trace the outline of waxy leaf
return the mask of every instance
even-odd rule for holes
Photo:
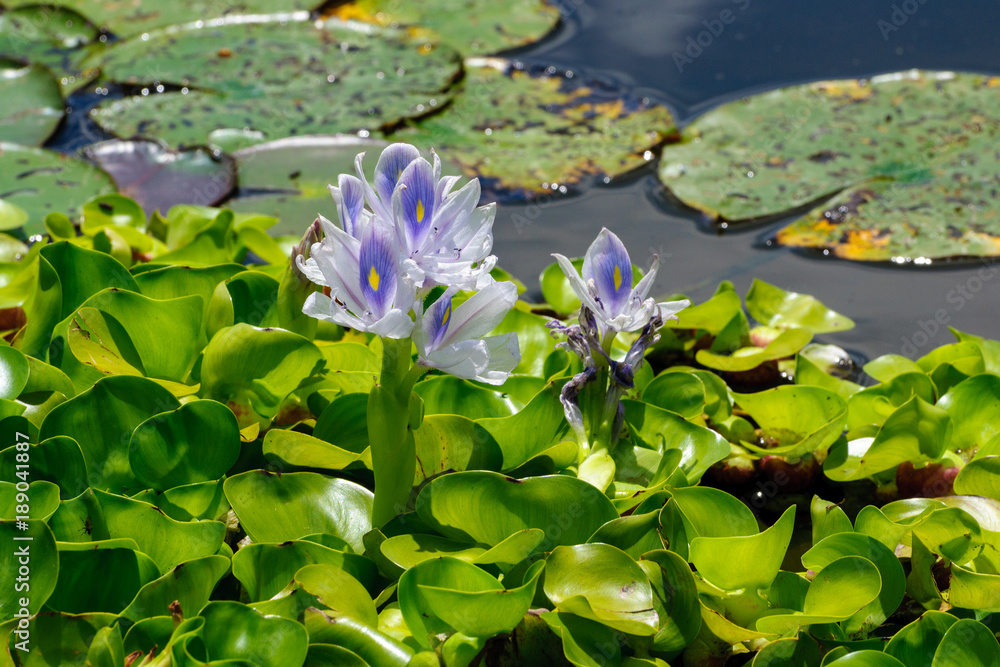
[[[42,145],[62,120],[65,107],[59,85],[46,68],[39,65],[25,66],[12,61],[0,59],[0,99],[5,100],[0,106],[0,141],[29,145]]]
[[[846,420],[847,404],[841,397],[831,391],[817,387],[801,386],[780,386],[773,389],[751,394],[733,393],[734,401],[756,421],[766,434],[777,441],[778,446],[765,449],[748,442],[744,445],[755,451],[795,458],[814,451],[825,451],[842,433]]]
[[[342,539],[358,554],[365,550],[360,538],[371,529],[370,519],[373,499],[372,493],[360,485],[344,480],[331,478],[315,473],[294,473],[278,475],[259,470],[254,470],[228,478],[225,483],[225,492],[243,528],[254,542],[283,542],[318,533],[326,533]]]
[[[689,482],[694,483],[715,463],[724,459],[730,452],[729,443],[720,435],[706,428],[687,421],[677,414],[638,401],[624,400],[626,421],[634,430],[640,441],[647,447],[659,452],[671,449],[681,450],[680,468]]]
[[[120,613],[128,606],[142,587],[161,575],[156,565],[146,554],[124,546],[116,546],[115,541],[110,540],[106,543],[99,542],[83,545],[75,543],[59,544],[59,581],[47,604],[51,609],[69,613],[100,612]],[[113,577],[106,578],[94,576],[98,572],[114,573]]]
[[[761,324],[781,329],[791,327],[804,328],[816,334],[848,330],[854,327],[854,322],[849,318],[829,309],[812,296],[793,292],[788,292],[766,282],[755,279],[746,295],[747,311]]]
[[[467,59],[464,89],[443,112],[423,119],[413,128],[397,133],[393,138],[436,149],[460,165],[466,176],[478,177],[491,185],[494,196],[505,198],[528,198],[601,178],[607,181],[644,165],[654,146],[676,133],[673,119],[667,109],[628,93],[590,84],[581,77],[539,68],[536,72],[502,59]]]
[[[0,521],[0,535],[7,546],[0,555],[0,583],[4,586],[0,590],[0,618],[11,619],[22,607],[20,599],[28,598],[27,612],[33,615],[42,608],[55,589],[59,575],[59,559],[56,549],[57,545],[49,527],[42,520],[29,520],[24,522],[27,528],[22,528],[13,521]],[[33,630],[40,631],[37,623]]]
[[[546,538],[539,548],[582,543],[602,525],[619,516],[610,501],[588,482],[565,476],[532,477],[521,480],[486,471],[465,471],[437,477],[424,487],[417,499],[417,514],[426,524],[450,539],[494,546],[521,530],[535,528],[544,530]]]
[[[778,572],[791,539],[794,526],[794,507],[790,507],[773,526],[757,535],[725,537],[695,537],[690,541],[689,559],[695,566],[699,574],[707,581],[724,590],[730,590],[748,588],[752,590],[769,587]]]
[[[315,22],[287,16],[257,16],[243,21],[192,24],[121,42],[93,61],[110,80],[131,84],[171,83],[189,90],[114,100],[100,105],[92,114],[103,127],[124,138],[138,134],[159,137],[174,147],[206,144],[214,131],[231,130],[260,142],[289,136],[375,130],[427,112],[449,100],[448,85],[461,68],[458,54],[443,45],[424,46],[428,40],[410,38],[403,33],[334,20]],[[274,99],[297,100],[296,104],[275,106]]]
[[[659,626],[659,618],[653,604],[653,589],[645,573],[634,560],[623,551],[606,544],[586,544],[573,546],[561,546],[554,549],[546,561],[543,585],[545,594],[556,606],[557,611],[566,612],[590,619],[629,634],[653,635]]]

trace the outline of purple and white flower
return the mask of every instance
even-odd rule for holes
[[[365,226],[359,239],[321,218],[320,222],[327,236],[322,242],[313,244],[309,258],[304,260],[300,254],[296,259],[299,270],[313,282],[330,288],[330,296],[318,292],[309,294],[302,311],[313,317],[330,321],[349,328],[389,338],[407,338],[415,325],[410,315],[415,303],[415,288],[401,268],[399,248],[393,235],[381,225],[371,224]]]
[[[416,304],[417,323],[413,331],[413,339],[419,354],[418,364],[439,369],[456,377],[499,385],[505,382],[520,360],[520,351],[515,333],[484,337],[499,324],[517,301],[517,289],[511,282],[494,282],[474,294],[466,301],[453,309],[452,299],[458,290],[453,287],[445,291],[425,312],[421,303]]]
[[[602,338],[609,333],[636,331],[646,326],[657,313],[663,320],[676,319],[676,313],[691,304],[688,300],[658,303],[647,295],[653,284],[658,270],[658,257],[654,257],[653,263],[643,278],[633,286],[632,266],[627,250],[615,234],[604,228],[586,252],[580,273],[566,256],[558,254],[553,255],[569,281],[571,288],[584,305],[592,311],[597,321]]]

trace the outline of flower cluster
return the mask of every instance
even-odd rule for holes
[[[320,216],[324,239],[311,246],[308,259],[297,256],[298,269],[313,282],[329,288],[329,294],[311,293],[303,308],[306,314],[353,329],[395,339],[413,338],[419,354],[418,364],[439,369],[458,377],[501,385],[521,358],[515,334],[483,338],[497,326],[518,299],[514,284],[494,281],[490,273],[497,261],[491,253],[495,204],[479,207],[480,185],[476,178],[453,192],[459,176],[441,176],[441,162],[436,154],[429,163],[413,145],[398,143],[383,149],[375,168],[373,183],[369,183],[363,171],[363,152],[355,160],[356,175],[341,175],[336,186],[329,186],[341,221],[339,226]],[[453,310],[452,299],[461,291],[476,292]],[[432,304],[424,305],[434,287],[446,288]]]
[[[566,325],[556,319],[547,324],[553,334],[567,337],[558,346],[576,354],[583,363],[584,369],[563,386],[561,397],[567,419],[583,444],[612,447],[623,424],[624,414],[621,396],[634,386],[634,374],[642,364],[646,350],[659,339],[658,330],[667,319],[676,319],[676,313],[691,304],[686,300],[658,303],[647,295],[653,284],[658,268],[657,256],[644,277],[633,287],[632,266],[627,250],[616,235],[604,227],[586,253],[579,273],[566,256],[554,254],[571,287],[582,303],[578,324]],[[579,396],[586,386],[599,380],[604,370],[608,380],[596,389],[602,395],[601,405],[590,414],[592,428],[588,434],[579,402]],[[641,331],[621,361],[613,360],[610,354],[616,334]]]

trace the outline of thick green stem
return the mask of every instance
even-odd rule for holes
[[[368,432],[371,449],[375,486],[375,496],[372,517],[372,526],[379,527],[406,509],[416,470],[415,446],[412,431],[419,423],[414,424],[410,412],[410,401],[413,385],[426,369],[419,367],[411,367],[411,340],[407,339],[383,339],[383,356],[380,380],[369,396],[367,415]]]

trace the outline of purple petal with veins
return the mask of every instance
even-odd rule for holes
[[[383,203],[387,204],[392,200],[392,195],[399,180],[406,168],[415,160],[420,157],[418,149],[410,144],[396,143],[385,148],[381,154],[377,163],[374,175],[374,188]]]
[[[597,296],[609,317],[614,317],[621,313],[627,304],[632,291],[632,267],[628,253],[625,247],[617,236],[605,228],[601,232],[586,253],[581,272],[583,280],[588,283],[593,282],[597,289]]]
[[[361,181],[353,175],[341,174],[338,180],[339,194],[334,194],[342,226],[347,233],[357,238],[360,231],[358,224],[364,207],[364,191]]]
[[[432,165],[423,159],[413,160],[406,168],[399,179],[399,185],[405,186],[400,193],[402,214],[409,248],[411,252],[418,250],[432,228],[432,222],[435,211],[435,188]]]
[[[361,290],[368,308],[377,319],[381,319],[392,307],[398,283],[397,252],[391,238],[380,226],[373,224],[367,230],[361,243],[359,257],[359,279]]]

